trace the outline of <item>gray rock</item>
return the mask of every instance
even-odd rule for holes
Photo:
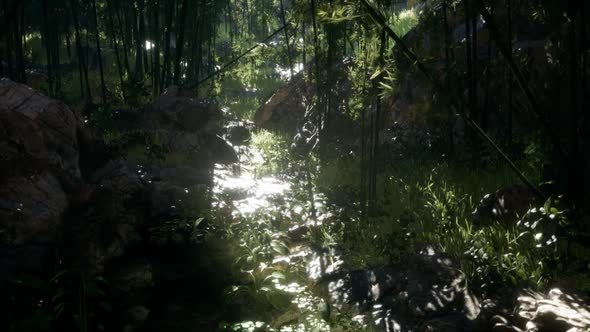
[[[0,161],[13,160],[26,156],[36,160],[45,160],[50,165],[74,177],[80,177],[80,171],[78,167],[79,155],[78,151],[77,132],[80,121],[66,105],[59,101],[50,98],[36,92],[27,86],[2,78],[0,82]]]
[[[214,163],[227,164],[236,163],[238,159],[234,150],[226,141],[219,136],[223,118],[222,113],[217,104],[209,100],[188,97],[176,87],[171,86],[158,99],[153,106],[148,109],[140,122],[140,131],[147,141],[151,144],[163,147],[165,151],[183,156],[185,160],[191,160],[199,164],[197,168],[210,169]]]
[[[220,130],[221,111],[216,103],[206,99],[196,99],[179,95],[171,89],[163,94],[154,104],[152,108],[147,114],[147,119],[148,128],[161,128],[175,130],[182,130],[192,132],[208,132],[215,133]]]
[[[211,152],[211,160],[215,163],[226,165],[230,164],[237,163],[239,160],[235,151],[224,139],[218,136],[214,136],[210,141],[211,147],[210,154]]]
[[[71,239],[74,250],[77,254],[73,261],[76,267],[90,274],[102,273],[105,266],[111,259],[123,256],[129,248],[140,243],[142,239],[139,233],[145,222],[148,214],[147,207],[149,198],[146,186],[138,174],[134,173],[123,159],[116,159],[107,162],[88,177],[91,182],[85,185],[84,193],[78,195],[87,197],[81,199],[72,210],[69,225],[72,233],[77,235]]]
[[[75,190],[77,183],[81,182],[81,174],[78,164],[79,156],[77,138],[77,129],[80,122],[66,105],[36,92],[24,85],[2,78],[0,82],[0,245],[20,245],[32,242],[56,243],[60,235],[64,217],[69,205],[67,191]]]
[[[80,167],[80,150],[83,145],[87,149],[99,142],[67,106],[60,102],[35,92],[27,86],[15,83],[7,79],[0,79],[0,248],[8,253],[0,263],[0,270],[7,271],[27,270],[33,273],[43,271],[43,266],[54,257],[43,252],[51,253],[59,246],[68,246],[67,253],[76,267],[91,274],[100,272],[109,259],[123,255],[128,247],[141,240],[136,229],[136,224],[142,220],[143,212],[134,206],[143,206],[137,199],[145,194],[145,187],[137,175],[130,171],[124,160],[105,160],[102,153],[96,164],[85,168],[84,179]],[[28,260],[21,257],[22,252],[29,252],[32,258]],[[96,150],[88,149],[87,153],[93,154]]]
[[[374,326],[378,331],[404,331],[408,330],[431,331],[456,331],[467,330],[471,320],[479,313],[478,301],[466,291],[464,277],[446,256],[435,254],[423,254],[410,257],[399,264],[361,271],[343,272],[324,277],[320,284],[327,288],[327,296],[331,305],[340,310],[354,315],[371,313]]]
[[[548,294],[544,294],[526,289],[517,300],[518,305],[515,310],[514,328],[523,330],[529,332],[535,331],[542,332],[561,332],[590,331],[590,307],[587,300],[575,295],[567,294],[560,290],[555,288],[550,290]]]
[[[94,172],[90,177],[90,182],[104,188],[111,190],[116,195],[118,200],[126,200],[139,193],[143,193],[145,190],[145,186],[139,175],[131,170],[124,159],[117,159],[113,160],[110,160],[103,166]]]
[[[308,84],[304,77],[304,73],[300,72],[291,78],[288,84],[277,90],[256,112],[254,118],[254,123],[262,128],[274,130],[291,134],[295,134],[299,126],[306,121],[311,119],[314,112],[314,108],[312,100],[315,88],[312,84]],[[331,78],[333,86],[338,86],[338,91],[337,95],[333,97],[335,111],[331,113],[331,117],[325,132],[332,133],[336,130],[342,130],[342,120],[350,125],[350,120],[346,115],[349,107],[348,102],[350,95],[351,85],[347,75],[349,67],[353,65],[352,58],[346,58],[342,61],[335,64],[331,68]],[[313,62],[305,66],[314,66]],[[334,128],[331,124],[335,124]],[[350,134],[349,130],[346,134]]]
[[[0,187],[0,245],[21,245],[34,242],[49,243],[57,243],[62,233],[63,218],[68,208],[68,199],[59,182],[49,171],[41,174],[17,177],[6,180]]]

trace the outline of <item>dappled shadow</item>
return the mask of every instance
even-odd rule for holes
[[[515,313],[514,321],[510,323],[506,320],[502,320],[496,323],[494,327],[494,331],[519,331],[523,330],[530,331],[590,331],[590,306],[588,306],[588,300],[576,295],[566,293],[560,289],[555,288],[550,290],[547,294],[544,294],[530,290],[524,290],[518,298]]]
[[[467,324],[468,320],[473,319],[477,316],[476,306],[468,303],[470,298],[465,286],[465,281],[462,275],[447,257],[431,252],[410,257],[398,264],[359,271],[344,271],[323,277],[320,284],[326,292],[330,302],[336,310],[356,315],[356,319],[385,331],[427,330],[427,326],[451,325],[454,330],[462,330]]]

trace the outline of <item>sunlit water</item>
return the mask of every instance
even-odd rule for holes
[[[221,165],[216,165],[214,172],[214,185],[213,189],[214,199],[214,204],[218,207],[223,207],[231,201],[234,216],[242,216],[247,217],[258,210],[271,208],[273,199],[282,196],[290,190],[290,184],[276,177],[268,176],[258,177],[254,165],[263,161],[262,153],[255,148],[249,146],[233,147],[238,153],[240,160],[240,164],[231,166]]]
[[[310,218],[308,202],[297,202],[290,199],[292,192],[291,182],[288,177],[274,176],[262,176],[256,172],[256,166],[264,163],[264,155],[255,146],[234,146],[240,160],[239,165],[216,165],[214,170],[213,207],[230,209],[236,222],[256,222],[255,214],[268,214],[275,213],[281,204],[288,200],[290,208],[279,212],[294,222],[289,229],[305,226],[319,226],[330,214],[320,212],[324,207],[321,200],[314,202],[317,213],[316,218]],[[315,293],[313,285],[325,274],[337,270],[343,262],[334,252],[316,252],[304,243],[294,246],[290,246],[288,254],[282,255],[277,254],[270,262],[261,263],[260,269],[282,270],[281,266],[300,266],[307,278],[293,277],[286,274],[275,277],[270,276],[268,286],[279,292],[288,293],[292,297],[291,306],[285,308],[283,313],[270,322],[259,322],[251,321],[235,323],[228,327],[235,331],[251,331],[269,328],[268,331],[346,331],[350,329],[333,329],[322,317],[321,309],[325,304],[324,300]]]

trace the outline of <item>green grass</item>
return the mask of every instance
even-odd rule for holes
[[[475,170],[462,162],[454,161],[422,160],[407,158],[380,170],[378,177],[378,200],[375,209],[366,221],[361,222],[359,207],[351,203],[358,191],[358,162],[352,160],[335,162],[324,167],[317,177],[316,186],[339,204],[346,203],[341,197],[346,188],[349,203],[347,220],[340,220],[344,226],[332,235],[344,250],[346,258],[357,269],[398,261],[401,257],[414,253],[419,246],[430,243],[454,259],[472,284],[484,292],[495,289],[501,285],[524,285],[536,288],[541,288],[557,277],[558,272],[563,270],[564,266],[559,266],[557,259],[564,256],[564,244],[561,238],[554,242],[552,238],[567,221],[563,212],[550,204],[527,217],[531,220],[506,228],[499,225],[478,228],[471,224],[471,214],[481,197],[498,189],[518,183],[517,179],[507,167],[500,167],[493,171]]]

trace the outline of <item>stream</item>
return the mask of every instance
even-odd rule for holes
[[[336,329],[336,314],[330,311],[316,285],[321,276],[338,268],[342,263],[333,252],[311,245],[310,235],[312,230],[320,231],[322,222],[332,215],[326,211],[320,195],[315,201],[315,212],[310,214],[309,201],[293,187],[301,184],[296,176],[283,173],[271,174],[260,173],[260,166],[267,162],[267,156],[248,140],[240,146],[234,146],[240,163],[229,165],[214,165],[211,195],[211,217],[202,240],[198,245],[170,252],[155,253],[161,276],[155,299],[149,304],[150,314],[141,331],[332,331]],[[350,317],[339,317],[343,326],[351,323]],[[359,331],[358,327],[353,329],[337,328],[337,331]]]
[[[153,253],[155,276],[158,281],[157,293],[147,305],[150,310],[147,321],[139,331],[279,331],[283,332],[358,331],[415,331],[440,330],[441,326],[450,326],[449,332],[471,324],[480,310],[465,287],[464,274],[460,273],[449,258],[426,245],[419,252],[403,257],[398,263],[354,268],[349,248],[337,245],[339,227],[347,227],[328,206],[321,192],[310,191],[309,162],[290,159],[286,170],[269,167],[273,157],[267,155],[251,140],[245,139],[233,146],[240,162],[228,165],[214,165],[210,213],[197,220],[192,233],[198,240],[193,244],[176,246]],[[224,137],[231,142],[231,135]]]
[[[324,301],[314,289],[315,282],[322,276],[328,263],[328,255],[319,254],[310,248],[308,236],[310,228],[319,224],[329,214],[321,212],[324,205],[320,202],[314,202],[317,220],[313,220],[309,211],[309,202],[302,202],[301,197],[297,198],[292,187],[299,179],[285,174],[271,175],[259,174],[256,167],[266,162],[264,153],[251,144],[234,147],[239,157],[239,164],[230,166],[216,165],[214,173],[213,209],[231,211],[231,218],[234,223],[242,223],[237,229],[244,227],[250,230],[242,234],[241,245],[251,254],[246,257],[246,265],[252,270],[241,270],[253,280],[253,285],[237,285],[233,286],[238,303],[242,289],[247,288],[244,292],[258,301],[271,303],[271,321],[251,320],[224,324],[223,328],[234,331],[332,331],[335,327],[328,324],[329,310]],[[261,255],[255,254],[257,250],[262,251]]]

